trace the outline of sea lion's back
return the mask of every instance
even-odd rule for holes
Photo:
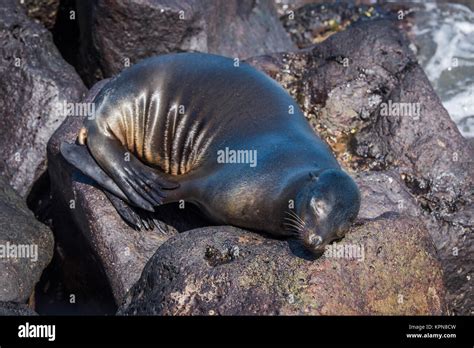
[[[243,130],[249,138],[268,132],[278,123],[271,120],[275,117],[281,117],[282,112],[287,114],[291,104],[298,113],[299,108],[288,94],[272,79],[248,65],[229,58],[214,55],[193,53],[182,53],[155,57],[147,59],[125,70],[108,84],[96,99],[99,105],[95,122],[101,127],[110,129],[126,148],[147,164],[158,167],[167,173],[175,175],[185,174],[200,164],[209,148],[217,139],[221,144],[220,131],[225,128],[234,130],[234,134],[242,134]],[[225,139],[231,142],[231,137],[228,133]],[[295,115],[300,117],[306,123],[302,115]]]

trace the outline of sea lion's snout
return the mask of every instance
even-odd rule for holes
[[[322,237],[314,233],[311,233],[309,237],[309,244],[316,247],[322,244],[323,240]]]
[[[302,233],[302,236],[300,236],[301,241],[305,248],[315,254],[319,254],[324,252],[327,245],[336,240],[340,239],[344,237],[345,233],[340,234],[332,231],[323,236],[318,234],[317,232],[308,232]]]
[[[321,236],[313,232],[309,234],[307,240],[303,241],[306,248],[312,252],[316,254],[319,253],[324,252],[326,244]]]

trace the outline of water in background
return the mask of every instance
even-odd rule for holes
[[[462,135],[468,138],[474,138],[474,12],[464,5],[449,3],[425,3],[415,10],[415,20],[411,38],[417,47],[417,55],[419,63],[423,68],[445,107],[448,111],[451,117],[456,123]]]

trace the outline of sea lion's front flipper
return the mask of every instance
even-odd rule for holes
[[[128,198],[123,192],[115,183],[102,169],[97,163],[88,151],[87,146],[72,144],[63,142],[60,146],[60,152],[67,161],[87,176],[94,180],[102,187],[123,200],[129,202]]]
[[[116,210],[125,222],[133,228],[137,230],[141,230],[143,228],[147,230],[153,230],[155,226],[163,233],[167,233],[161,229],[158,221],[152,213],[142,209],[131,206],[130,205],[114,195],[106,191],[104,192]]]
[[[179,184],[168,179],[164,173],[158,170],[148,166],[142,162],[131,153],[116,139],[111,137],[105,136],[96,130],[89,130],[88,139],[88,146],[94,158],[98,163],[117,185],[125,194],[130,202],[135,206],[154,213],[154,207],[158,206],[168,201],[166,199],[170,190],[174,190],[179,188]]]

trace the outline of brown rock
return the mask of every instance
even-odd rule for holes
[[[300,251],[287,242],[271,239],[232,227],[203,228],[182,233],[171,238],[161,246],[147,264],[140,279],[131,290],[118,313],[124,315],[297,315],[305,314],[342,315],[392,314],[407,315],[413,314],[438,315],[445,312],[442,272],[436,259],[429,235],[422,224],[408,217],[402,217],[395,219],[375,219],[355,228],[340,242],[332,245],[363,248],[363,252],[352,258],[341,258],[325,255],[315,261],[296,256]]]

